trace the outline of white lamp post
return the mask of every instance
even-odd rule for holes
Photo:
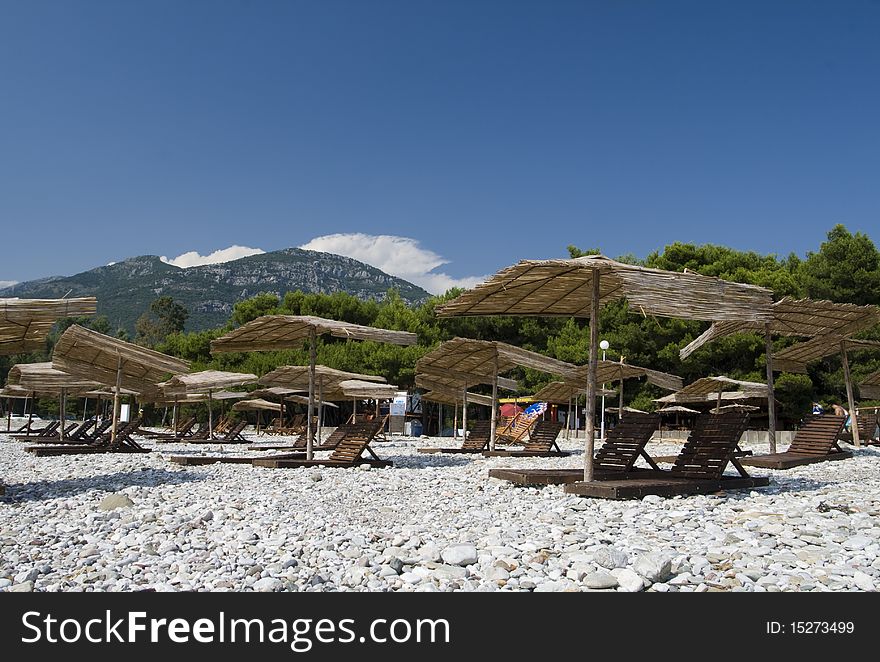
[[[603,393],[601,397],[600,439],[604,442],[605,436],[605,397],[604,393],[605,389],[605,385],[603,382],[602,389]],[[602,351],[602,360],[605,361],[606,357],[606,350],[611,346],[607,340],[603,340],[598,344]]]

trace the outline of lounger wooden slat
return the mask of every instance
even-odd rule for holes
[[[29,446],[24,449],[39,457],[63,455],[89,454],[119,452],[130,453],[135,452],[142,453],[151,451],[139,444],[132,436],[140,425],[140,420],[136,419],[119,427],[115,440],[111,440],[112,433],[106,433],[101,437],[88,443],[40,446]]]
[[[379,432],[383,423],[381,419],[352,424],[352,428],[339,443],[336,448],[327,459],[308,460],[268,458],[253,460],[253,466],[273,468],[291,468],[316,466],[335,467],[352,467],[361,464],[369,464],[376,468],[393,466],[393,462],[380,460],[371,449],[369,444]],[[373,459],[368,459],[363,457],[363,453],[368,453]]]

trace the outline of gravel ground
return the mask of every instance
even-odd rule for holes
[[[486,477],[491,467],[580,467],[583,440],[560,443],[575,454],[565,458],[483,458],[479,456],[417,454],[418,446],[459,445],[450,439],[400,438],[373,444],[378,455],[395,463],[390,469],[269,469],[225,464],[181,468],[167,459],[171,453],[246,453],[243,446],[204,446],[146,441],[153,453],[36,458],[23,451],[25,445],[0,434],[0,476],[8,487],[0,502],[0,591],[252,590],[257,591],[512,591],[873,591],[880,586],[880,448],[857,449],[852,460],[823,463],[782,472],[753,469],[755,475],[771,475],[772,486],[758,490],[682,498],[647,497],[639,501],[601,501],[565,495],[561,487],[523,488]],[[681,445],[651,443],[651,455],[676,454]]]

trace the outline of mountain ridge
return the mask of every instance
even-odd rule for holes
[[[236,302],[267,292],[281,296],[290,291],[300,290],[310,293],[346,292],[362,299],[383,300],[389,289],[397,289],[404,300],[411,304],[421,303],[431,295],[426,290],[350,257],[292,247],[270,252],[247,256],[226,262],[183,268],[165,262],[157,255],[139,255],[69,276],[51,276],[19,283],[0,290],[0,297],[57,298],[68,296],[97,296],[98,314],[107,316],[113,328],[122,327],[133,333],[135,321],[158,296],[171,296],[186,307],[189,312],[186,329],[192,331],[216,327],[227,321]]]

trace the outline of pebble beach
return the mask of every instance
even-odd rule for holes
[[[331,468],[268,469],[234,463],[184,467],[169,461],[171,454],[261,455],[238,445],[143,442],[153,452],[35,458],[24,451],[25,444],[0,433],[0,478],[7,486],[0,503],[0,591],[630,591],[686,592],[721,591],[873,591],[880,587],[880,448],[853,449],[853,459],[805,466],[786,471],[749,470],[772,478],[769,488],[696,496],[613,502],[567,495],[561,487],[525,488],[487,477],[489,469],[503,467],[581,467],[583,440],[561,440],[560,446],[573,454],[562,458],[484,458],[478,455],[419,454],[419,446],[458,446],[461,440],[401,437],[372,444],[379,457],[394,461],[393,469]],[[650,442],[649,454],[677,454],[681,442]],[[253,441],[285,441],[285,437],[256,437],[247,431]]]

